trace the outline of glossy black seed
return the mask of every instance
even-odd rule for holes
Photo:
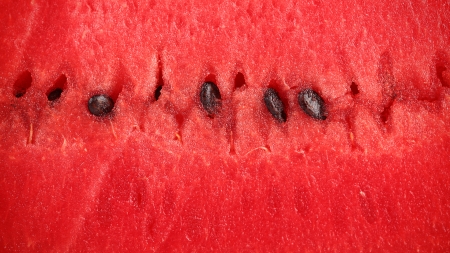
[[[88,102],[88,108],[91,114],[95,115],[96,116],[104,116],[111,112],[114,106],[114,101],[107,95],[102,94],[100,95],[95,95],[90,98]]]
[[[56,88],[56,89],[49,93],[48,96],[47,95],[49,101],[53,101],[59,98],[60,98],[61,94],[62,94],[63,90],[59,88]]]
[[[327,114],[324,101],[323,100],[318,93],[311,89],[308,89],[304,90],[298,94],[298,102],[303,111],[312,118],[320,120],[325,120],[327,116]]]
[[[284,106],[280,98],[275,90],[271,88],[269,88],[265,91],[264,96],[264,101],[267,108],[274,118],[280,122],[285,122],[286,120],[286,114],[284,110]]]
[[[201,87],[200,97],[200,101],[203,107],[207,112],[207,113],[211,116],[218,112],[219,109],[221,105],[221,97],[220,92],[217,86],[217,85],[212,82],[205,82]]]

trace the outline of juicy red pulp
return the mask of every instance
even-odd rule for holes
[[[450,197],[450,134],[450,7],[446,1],[341,1],[171,1],[43,1],[7,1],[0,3],[0,154],[0,249],[11,252],[221,252],[366,252],[447,252],[449,248]],[[112,103],[94,103],[99,118],[90,112],[88,102],[94,96],[104,94],[114,102],[114,108],[108,113]],[[202,83],[215,83],[217,93],[211,84],[202,97]]]

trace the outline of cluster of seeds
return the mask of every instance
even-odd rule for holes
[[[325,105],[323,100],[318,93],[311,89],[305,89],[298,94],[298,103],[301,109],[309,116],[318,120],[325,120],[327,116]],[[204,109],[210,117],[213,117],[218,111],[221,106],[221,95],[219,89],[215,83],[211,82],[206,82],[201,85],[199,99]],[[268,88],[264,94],[264,102],[268,110],[275,119],[281,123],[286,122],[287,116],[285,112],[283,103],[278,94],[273,88]],[[88,108],[91,114],[98,116],[104,116],[111,112],[114,106],[114,102],[108,95],[102,94],[91,96],[88,102]]]

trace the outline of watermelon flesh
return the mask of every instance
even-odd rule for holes
[[[5,251],[126,251],[282,251],[448,251],[450,222],[450,141],[450,5],[446,2],[355,1],[342,3],[271,1],[180,2],[130,1],[79,1],[75,3],[52,3],[36,1],[3,1],[0,5],[0,72],[0,164],[0,248]],[[297,101],[298,93],[307,88],[314,89],[324,99],[328,113],[326,120],[315,120],[303,112]],[[220,111],[210,118],[199,100],[200,87],[205,81],[217,83],[222,99]],[[268,87],[276,90],[284,103],[287,119],[284,124],[276,121],[264,105],[263,95]],[[87,105],[89,98],[97,94],[108,94],[115,102],[113,112],[104,118],[90,115]],[[47,97],[57,88],[62,90],[61,96],[51,102]],[[160,95],[157,100],[154,93],[160,87]]]

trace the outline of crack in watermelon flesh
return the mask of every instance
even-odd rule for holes
[[[450,4],[445,1],[348,1],[327,3],[322,1],[107,1],[75,1],[71,3],[43,1],[7,1],[0,4],[0,237],[0,250],[7,252],[181,252],[267,252],[322,252],[339,251],[444,252],[450,250],[450,157]],[[315,120],[304,113],[297,102],[299,91],[312,88],[323,98],[328,112],[326,120]],[[210,118],[199,100],[200,89],[203,82],[214,82],[221,92],[221,109]],[[88,99],[97,94],[107,94],[115,103],[113,111],[105,118],[89,114]],[[284,104],[286,122],[282,123],[273,118],[264,103],[264,92],[269,88],[275,89]]]

